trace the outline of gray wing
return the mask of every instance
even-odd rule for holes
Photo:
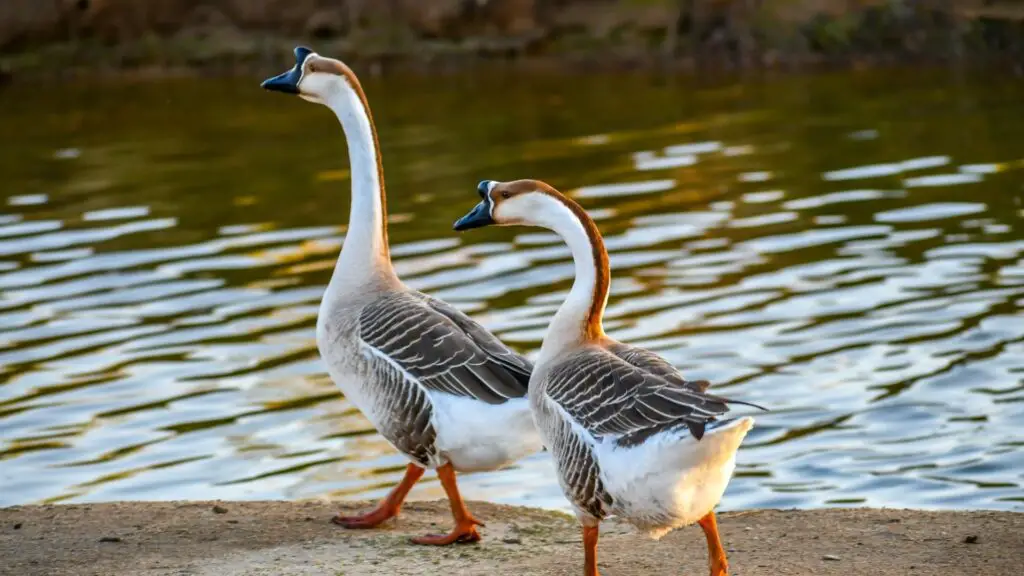
[[[687,381],[665,361],[652,352],[617,343],[608,348],[592,347],[578,352],[555,368],[548,378],[547,395],[594,437],[612,437],[619,445],[628,446],[639,444],[648,437],[663,431],[685,427],[699,440],[703,435],[707,426],[729,410],[728,404],[740,402],[705,393],[708,383]]]
[[[521,386],[521,395],[526,396],[530,376],[533,370],[533,366],[531,362],[509,348],[495,336],[475,321],[457,309],[443,301],[421,294],[417,293],[430,307],[453,322],[493,361],[514,375],[516,380]]]
[[[619,343],[615,343],[607,348],[612,353],[629,364],[650,373],[665,379],[675,385],[698,392],[705,392],[711,384],[705,380],[695,381],[685,380],[677,368],[657,354],[646,349]]]
[[[362,310],[359,317],[359,336],[363,344],[381,356],[410,379],[425,389],[473,398],[491,404],[501,404],[512,398],[520,398],[526,395],[532,364],[511,350],[469,317],[447,304],[417,292],[395,292],[382,297]]]

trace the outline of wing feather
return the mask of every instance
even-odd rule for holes
[[[417,384],[427,389],[477,399],[493,405],[526,395],[532,364],[509,348],[480,325],[450,305],[417,292],[397,292],[385,295],[362,310],[358,322],[359,336],[363,343],[404,371]]]
[[[688,381],[669,363],[653,352],[619,343],[606,347],[590,347],[575,353],[552,370],[546,387],[547,395],[582,427],[595,437],[612,437],[620,445],[633,445],[658,432],[686,427],[698,440],[703,436],[706,426],[728,412],[730,402],[755,406],[706,393],[709,384],[705,381]]]

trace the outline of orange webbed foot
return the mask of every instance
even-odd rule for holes
[[[353,516],[343,516],[339,514],[331,519],[331,523],[350,529],[369,529],[377,526],[389,519],[398,515],[398,509],[388,509],[378,508],[365,514]]]
[[[480,541],[481,537],[475,527],[485,525],[474,518],[466,507],[458,491],[454,468],[450,462],[438,468],[438,477],[448,497],[453,517],[455,521],[455,528],[448,535],[428,535],[411,539],[414,544],[442,546],[457,543],[472,543]]]
[[[429,535],[413,538],[412,542],[416,544],[441,546],[459,543],[474,543],[480,541],[481,537],[476,529],[476,525],[485,526],[482,522],[470,517],[466,521],[459,524],[447,535]]]
[[[413,464],[409,464],[402,480],[375,509],[362,515],[346,516],[339,514],[331,519],[331,523],[350,529],[365,529],[374,528],[389,519],[397,516],[408,493],[424,472],[424,469]]]

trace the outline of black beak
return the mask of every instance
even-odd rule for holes
[[[261,87],[268,90],[281,92],[291,94],[299,94],[298,85],[302,75],[302,66],[305,60],[313,51],[308,48],[300,46],[295,48],[294,51],[296,62],[293,68],[286,72],[266,80],[261,83]]]
[[[452,228],[457,231],[462,231],[494,224],[495,223],[490,214],[490,201],[486,198],[479,203],[468,213],[456,221]]]

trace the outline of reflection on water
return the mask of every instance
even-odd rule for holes
[[[634,77],[458,78],[366,82],[385,150],[395,265],[409,284],[453,302],[527,354],[536,353],[548,319],[567,291],[572,274],[568,250],[550,234],[534,229],[487,229],[456,236],[450,224],[474,202],[477,180],[537,177],[573,193],[594,215],[606,236],[614,274],[606,328],[618,338],[657,349],[692,378],[711,380],[729,394],[772,407],[748,436],[725,507],[867,505],[1016,508],[1024,507],[1024,324],[1018,315],[1024,302],[1024,119],[1020,84],[899,74],[784,79],[731,86],[699,86]],[[0,219],[0,504],[119,499],[377,497],[400,475],[403,463],[327,379],[313,343],[316,309],[346,229],[348,174],[340,130],[326,109],[258,90],[258,83],[208,80],[31,90],[23,86],[0,93],[4,139]],[[462,482],[470,498],[564,507],[547,454],[538,454],[501,473],[471,474]],[[414,495],[440,497],[437,482],[424,482]]]

